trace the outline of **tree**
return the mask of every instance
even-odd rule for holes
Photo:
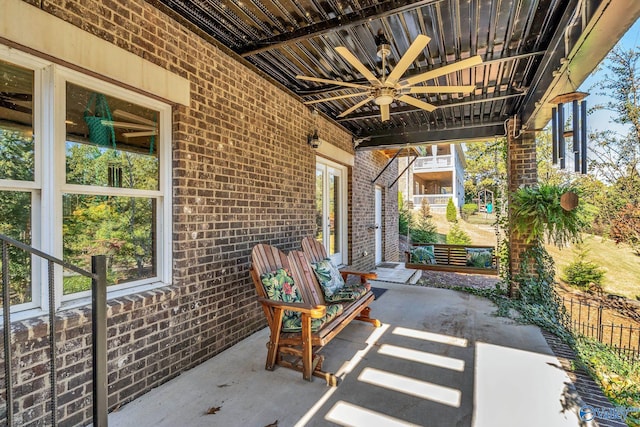
[[[636,255],[640,256],[640,206],[636,205],[628,204],[618,212],[611,224],[610,233],[616,243],[626,243],[630,245]]]
[[[496,197],[500,197],[500,185],[501,181],[506,175],[506,164],[504,160],[505,143],[504,139],[499,139],[494,141],[478,142],[470,143],[466,144],[465,157],[466,162],[465,173],[465,199],[467,203],[476,202],[478,191],[484,189],[491,189]]]
[[[457,218],[457,211],[452,198],[450,198],[447,205],[446,210],[446,217],[447,221],[452,222],[456,222]]]
[[[446,244],[466,245],[470,245],[472,242],[471,238],[464,230],[460,228],[459,224],[457,222],[453,224],[446,236]]]
[[[413,228],[410,229],[411,240],[415,243],[436,243],[438,239],[437,227],[433,222],[430,212],[430,207],[425,197],[423,199],[421,206],[416,218],[413,222]]]
[[[399,221],[399,234],[403,236],[407,236],[412,226],[413,219],[411,211],[407,206],[405,206],[402,192],[398,192]]]
[[[605,273],[606,272],[594,263],[586,260],[589,250],[588,248],[581,244],[577,244],[574,251],[576,255],[574,260],[564,268],[564,276],[561,278],[566,282],[572,285],[580,288],[587,289],[592,284],[600,286],[602,283]]]
[[[604,67],[607,71],[604,77],[595,86],[599,94],[609,96],[612,100],[603,105],[596,105],[594,109],[606,109],[612,112],[612,122],[618,124],[626,126],[628,131],[623,135],[611,130],[596,132],[589,136],[593,147],[591,151],[592,157],[590,167],[608,183],[613,183],[621,179],[638,173],[640,164],[640,74],[639,70],[640,48],[636,47],[627,51],[617,47],[608,54]]]

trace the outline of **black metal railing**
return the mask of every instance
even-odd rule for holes
[[[10,267],[9,246],[14,247],[31,255],[45,261],[47,266],[49,341],[50,416],[50,425],[56,426],[58,422],[57,417],[57,374],[55,325],[56,321],[55,286],[54,268],[56,264],[83,276],[91,278],[92,286],[92,334],[93,388],[93,426],[98,427],[107,426],[107,364],[106,331],[106,259],[104,255],[92,256],[92,273],[40,251],[28,245],[4,235],[0,233],[2,272],[3,338],[4,348],[5,401],[6,407],[5,420],[7,426],[13,426],[15,415],[13,385],[13,371],[12,366],[15,362],[12,356],[11,299]]]
[[[600,300],[586,301],[574,298],[561,297],[568,316],[567,327],[576,334],[594,339],[615,349],[617,353],[633,361],[640,361],[640,327],[634,319],[619,312],[609,307]]]

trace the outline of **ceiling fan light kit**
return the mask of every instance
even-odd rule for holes
[[[360,92],[307,101],[307,105],[336,100],[363,96],[367,97],[341,113],[337,117],[344,117],[359,109],[372,100],[379,106],[382,122],[390,119],[390,106],[395,101],[400,101],[429,112],[436,110],[436,106],[410,95],[413,94],[453,94],[457,93],[468,94],[475,90],[475,85],[439,86],[413,86],[426,81],[481,64],[482,60],[478,55],[411,77],[400,79],[405,72],[423,51],[431,39],[425,35],[418,35],[390,73],[386,77],[386,58],[391,52],[390,45],[383,33],[379,32],[376,41],[378,46],[377,54],[382,60],[382,76],[378,78],[354,55],[345,46],[339,46],[334,49],[339,54],[368,81],[370,85],[359,84],[300,75],[295,77],[301,80],[329,84],[362,90]]]

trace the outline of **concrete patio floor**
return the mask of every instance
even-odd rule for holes
[[[336,373],[340,379],[339,387],[329,388],[319,377],[307,383],[298,372],[279,367],[271,372],[264,369],[268,328],[260,331],[206,362],[124,406],[109,415],[109,424],[116,427],[177,426],[364,426],[368,427],[387,426],[573,426],[586,425],[577,417],[581,402],[572,390],[571,383],[537,327],[522,325],[494,315],[495,306],[486,299],[455,291],[373,281],[373,287],[387,289],[372,305],[372,315],[382,321],[383,326],[377,329],[367,323],[354,321],[321,352],[325,355],[325,369]],[[220,408],[213,414],[207,415],[208,408]]]

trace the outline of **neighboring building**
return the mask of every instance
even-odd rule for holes
[[[422,205],[423,199],[429,203],[432,212],[444,213],[449,200],[453,198],[454,205],[459,210],[464,203],[464,175],[466,164],[464,153],[460,144],[435,144],[428,147],[425,151],[425,156],[419,157],[413,162],[403,176],[399,179],[398,184],[404,200],[417,209]],[[399,171],[402,172],[413,158],[408,156],[399,159]]]

